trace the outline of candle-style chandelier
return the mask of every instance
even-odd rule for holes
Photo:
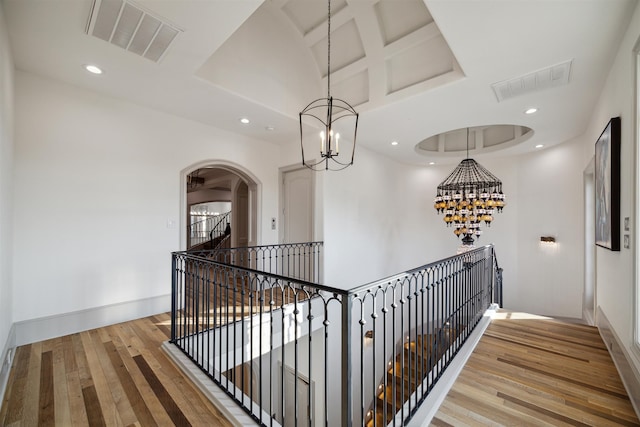
[[[467,156],[437,188],[437,193],[434,206],[438,213],[443,213],[446,225],[452,227],[455,235],[462,238],[463,246],[473,247],[474,237],[478,238],[482,234],[481,225],[483,223],[490,227],[495,212],[502,212],[505,205],[505,196],[502,190],[502,182],[494,175],[474,160],[469,157],[469,128],[467,128]]]
[[[314,170],[341,170],[353,164],[355,149],[358,119],[359,115],[351,105],[344,100],[333,98],[330,93],[330,82],[331,70],[330,66],[331,50],[331,0],[328,1],[327,38],[327,97],[318,99],[307,105],[299,114],[302,161],[303,165]],[[319,121],[322,129],[318,138],[303,134],[303,121],[307,117],[317,127]],[[346,130],[349,123],[353,123],[353,141],[342,139],[342,151],[340,145],[340,129]],[[320,158],[315,157],[320,153]]]

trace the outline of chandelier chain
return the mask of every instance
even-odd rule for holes
[[[328,0],[328,13],[327,36],[327,57],[328,55],[327,62],[327,98],[330,98],[330,75],[331,71],[330,70],[331,48],[330,33],[331,35],[331,0]]]
[[[467,130],[466,147],[466,157],[468,160],[469,156],[469,131],[470,133],[468,126],[466,130]]]

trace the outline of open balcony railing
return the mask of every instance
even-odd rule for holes
[[[321,284],[320,267],[322,260],[321,256],[322,242],[305,242],[303,243],[296,243],[230,248],[221,248],[214,250],[190,251],[190,254],[227,265],[238,267],[244,267],[263,272]]]
[[[321,243],[249,248],[237,248],[219,252],[178,252],[173,254],[172,341],[259,424],[267,426],[403,426],[415,413],[490,305],[501,297],[501,275],[492,246],[487,246],[350,290],[333,288],[320,283]]]

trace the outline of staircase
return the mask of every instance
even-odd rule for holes
[[[215,249],[217,244],[226,236],[230,234],[231,211],[225,213],[206,217],[205,219],[191,224],[187,227],[188,245],[188,250],[206,250]]]
[[[432,334],[419,335],[414,341],[405,343],[402,350],[395,356],[394,360],[388,362],[386,376],[378,387],[377,398],[366,415],[366,427],[386,427],[401,409],[404,403],[421,385],[429,373],[455,341],[462,331],[447,324]]]

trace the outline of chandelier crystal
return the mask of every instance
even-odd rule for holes
[[[314,100],[305,107],[299,114],[301,148],[303,165],[313,170],[341,170],[353,164],[355,149],[358,119],[359,115],[349,103],[343,100],[332,97],[330,93],[330,82],[331,70],[330,66],[331,50],[331,0],[328,1],[327,38],[327,97]],[[307,118],[311,126],[306,128],[322,129],[319,134],[306,132],[304,123]],[[345,135],[351,135],[351,125],[353,129],[352,140],[341,138],[340,131]]]
[[[474,160],[468,157],[469,128],[467,131],[467,158],[463,160],[437,188],[434,207],[438,213],[444,214],[444,221],[448,227],[452,227],[455,235],[462,238],[463,246],[472,247],[475,238],[479,238],[482,233],[481,225],[490,226],[496,212],[501,213],[505,205],[505,196],[502,190],[502,182],[493,174]]]

